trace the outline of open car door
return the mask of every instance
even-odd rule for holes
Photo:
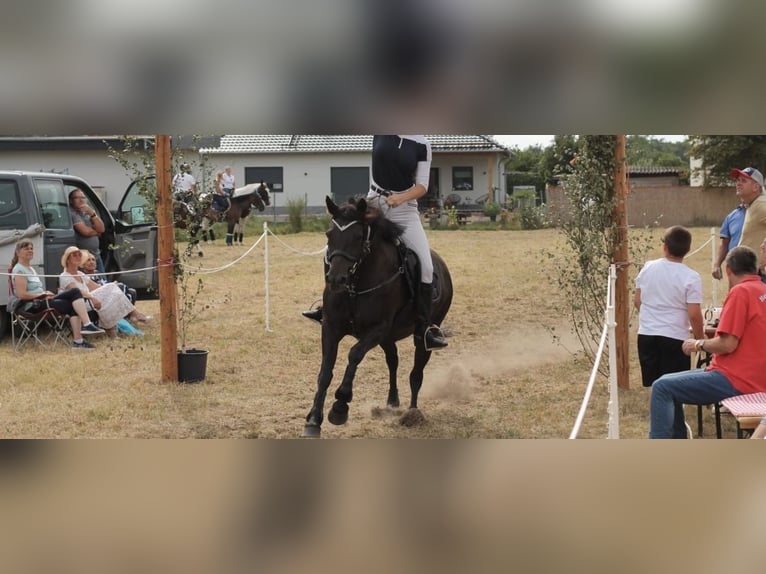
[[[131,182],[120,203],[117,212],[112,214],[115,221],[115,238],[114,255],[119,267],[123,273],[120,277],[120,281],[146,295],[155,298],[158,294],[157,253],[158,231],[153,203],[148,198],[155,197],[155,180],[153,176]]]

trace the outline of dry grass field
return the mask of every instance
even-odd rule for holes
[[[266,279],[263,243],[232,268],[205,276],[204,296],[211,306],[192,327],[189,344],[210,349],[206,382],[199,384],[160,384],[159,324],[148,325],[142,338],[92,338],[98,349],[89,353],[60,348],[46,351],[29,346],[19,353],[12,351],[9,338],[0,342],[3,377],[0,386],[0,434],[4,437],[150,438],[299,438],[313,397],[321,357],[319,327],[302,318],[300,312],[321,296],[323,235],[317,232],[269,237],[270,332],[266,330]],[[387,373],[382,350],[371,351],[358,371],[348,424],[338,428],[324,421],[323,438],[564,438],[570,435],[592,367],[578,351],[578,342],[568,329],[566,319],[557,309],[561,296],[552,280],[555,271],[541,254],[543,248],[557,249],[561,240],[556,231],[460,231],[428,231],[432,245],[450,265],[455,288],[454,302],[444,326],[451,335],[449,349],[432,355],[419,402],[426,421],[414,429],[399,425],[399,412],[386,410]],[[635,316],[631,328],[631,389],[620,391],[621,438],[645,438],[648,428],[648,392],[642,388],[635,352]],[[579,437],[605,438],[607,430],[607,381],[599,378]],[[251,235],[243,247],[208,246],[200,265],[211,269],[229,263],[246,252],[257,238]],[[413,356],[411,340],[400,342],[400,394],[404,406],[409,402],[407,375]],[[687,261],[702,274],[707,302],[711,300],[710,246]],[[339,383],[350,340],[343,343],[330,395]],[[141,310],[160,318],[160,301],[140,301]],[[710,229],[694,229],[695,248],[709,239]],[[660,230],[633,232],[650,235],[659,250]],[[713,436],[712,416],[706,412],[706,437]]]

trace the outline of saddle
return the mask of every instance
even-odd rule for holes
[[[409,295],[410,301],[416,301],[419,291],[418,287],[421,281],[420,262],[416,253],[412,250],[406,247],[402,241],[399,241],[397,245],[400,263],[404,271],[404,276]],[[440,294],[440,284],[437,273],[434,271],[433,281],[432,298],[434,301],[438,299]]]

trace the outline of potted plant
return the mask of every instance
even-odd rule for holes
[[[210,306],[199,299],[204,289],[204,282],[191,267],[186,264],[190,259],[192,254],[192,246],[188,245],[182,258],[175,257],[178,262],[175,268],[175,276],[177,288],[177,316],[179,348],[177,352],[178,362],[178,381],[184,383],[191,383],[203,381],[206,376],[208,350],[194,347],[187,347],[187,339],[191,324]]]
[[[483,206],[483,211],[484,215],[488,216],[491,222],[495,222],[498,214],[500,214],[502,210],[501,206],[497,203],[493,202],[486,202]]]

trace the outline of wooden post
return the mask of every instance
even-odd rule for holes
[[[616,324],[615,341],[617,356],[617,381],[619,388],[629,389],[629,323],[630,309],[628,280],[629,274],[629,268],[628,264],[629,256],[627,207],[627,180],[626,135],[616,135],[615,162],[616,166],[614,190],[616,202],[613,219],[616,232],[613,260],[617,267],[617,276],[615,290],[615,314]]]
[[[156,135],[155,140],[155,159],[156,181],[158,198],[157,209],[158,237],[158,269],[160,304],[161,334],[161,382],[174,382],[178,380],[177,348],[177,317],[176,294],[174,249],[175,245],[171,188],[171,152],[170,135]]]

